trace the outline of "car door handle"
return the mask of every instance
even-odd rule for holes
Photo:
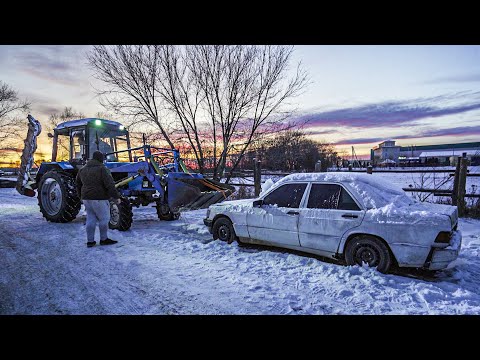
[[[358,215],[350,214],[343,214],[342,217],[345,218],[358,218]]]
[[[290,211],[286,213],[289,215],[299,215],[299,212],[297,211]]]

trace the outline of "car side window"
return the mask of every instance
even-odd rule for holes
[[[307,185],[306,183],[299,183],[295,184],[287,184],[280,187],[269,194],[264,198],[263,203],[266,205],[277,205],[278,207],[297,208],[299,207],[302,198]]]
[[[357,204],[346,190],[342,187],[341,191],[340,200],[338,205],[338,209],[343,210],[352,210],[359,211],[361,210]]]
[[[312,184],[312,186],[309,197],[307,208],[332,209],[347,210],[355,210],[359,211],[360,209],[356,203],[347,191],[339,185],[333,184]]]
[[[332,209],[337,209],[339,201],[342,188],[338,185],[334,184],[313,184],[310,192],[308,201],[307,208]]]

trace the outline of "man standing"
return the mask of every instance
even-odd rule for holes
[[[77,193],[84,204],[87,214],[86,228],[87,234],[87,247],[91,247],[95,245],[94,237],[97,220],[99,225],[100,235],[100,245],[109,245],[117,243],[117,241],[109,239],[107,235],[110,218],[110,204],[109,199],[114,198],[118,205],[121,201],[112,176],[108,169],[103,165],[104,157],[103,153],[96,150],[93,154],[92,159],[88,161],[86,165],[80,169],[77,175],[76,180]]]

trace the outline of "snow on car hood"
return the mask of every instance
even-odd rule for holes
[[[241,211],[246,208],[251,208],[253,205],[253,201],[256,199],[242,199],[244,200],[223,201],[225,202],[215,204],[210,206],[210,208],[215,209],[219,209],[231,211]]]

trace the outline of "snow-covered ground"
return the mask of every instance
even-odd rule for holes
[[[0,314],[480,314],[480,220],[461,219],[459,227],[463,234],[463,245],[459,257],[449,268],[430,279],[418,278],[419,273],[411,272],[384,275],[368,268],[343,266],[294,252],[261,247],[241,248],[236,243],[230,244],[213,240],[202,221],[205,216],[205,209],[183,213],[179,221],[163,222],[158,220],[154,209],[150,207],[134,209],[134,223],[128,232],[110,231],[110,237],[119,240],[119,245],[86,247],[83,209],[74,222],[63,224],[48,223],[42,218],[35,198],[22,197],[13,189],[0,189]]]

